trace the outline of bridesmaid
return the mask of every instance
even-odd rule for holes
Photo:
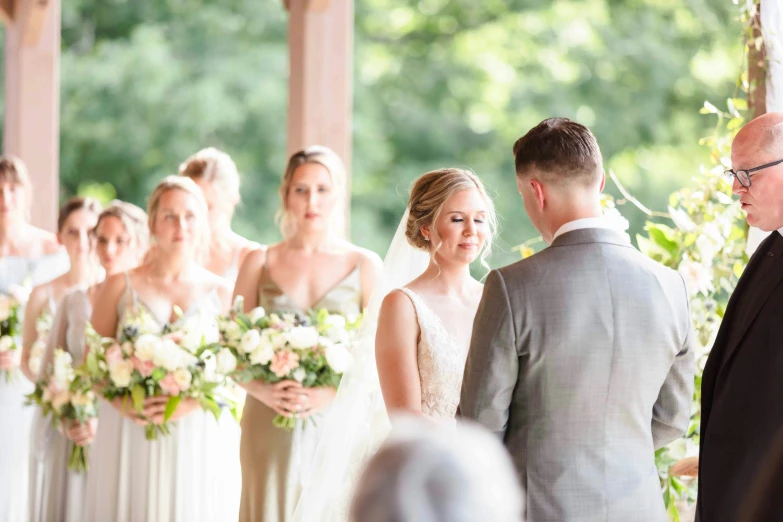
[[[380,275],[381,261],[377,255],[342,239],[345,208],[346,177],[344,167],[338,156],[328,148],[315,146],[298,152],[290,158],[280,188],[282,206],[280,217],[283,241],[264,250],[257,250],[249,254],[241,267],[234,294],[243,296],[246,312],[259,305],[269,311],[300,312],[321,308],[349,316],[357,316],[366,304]],[[291,519],[301,491],[301,473],[315,447],[317,434],[310,423],[291,432],[275,428],[271,422],[277,414],[308,416],[322,414],[334,398],[334,390],[327,388],[305,389],[292,380],[272,385],[254,381],[243,385],[248,395],[242,419],[242,437],[240,451],[242,466],[242,492],[240,522],[284,522]]]
[[[240,180],[236,165],[229,155],[217,149],[210,147],[199,151],[189,158],[180,166],[179,174],[190,178],[202,189],[209,211],[209,225],[211,234],[210,245],[205,267],[212,272],[221,276],[233,285],[235,284],[240,266],[249,253],[262,247],[257,243],[249,240],[232,231],[231,224],[235,209],[240,201]]]
[[[29,214],[32,191],[26,168],[19,158],[3,155],[0,159],[0,293],[10,294],[28,281],[38,284],[57,276],[68,270],[68,257],[61,249],[54,234],[35,227],[28,223],[26,218]],[[0,520],[23,520],[27,518],[28,504],[28,468],[29,440],[33,409],[24,407],[24,396],[33,390],[32,384],[21,376],[9,382],[0,377],[0,411],[3,417],[3,427],[0,431],[0,514]],[[0,353],[0,369],[11,370],[20,366],[21,349],[13,352]]]
[[[33,509],[29,520],[64,521],[80,522],[83,518],[85,474],[69,472],[67,466],[73,444],[88,445],[94,436],[97,422],[86,425],[75,424],[64,427],[64,437],[58,433],[51,433],[45,458],[37,467],[40,482],[38,496],[32,496]],[[107,278],[137,266],[146,249],[148,234],[146,214],[136,206],[116,200],[98,216],[97,223],[92,231],[95,251]],[[62,348],[71,353],[75,366],[83,363],[85,342],[84,333],[95,303],[95,297],[102,287],[103,282],[91,287],[86,284],[78,286],[64,296],[60,303],[52,325],[43,362],[43,369],[52,362],[55,348]]]
[[[120,401],[101,409],[98,431],[92,446],[90,472],[87,479],[84,521],[183,521],[193,522],[237,519],[240,494],[233,476],[240,477],[236,448],[226,447],[223,441],[236,437],[237,424],[225,410],[218,421],[209,413],[202,411],[195,400],[182,400],[171,418],[172,433],[155,441],[145,440],[145,420]],[[208,242],[207,209],[202,192],[192,180],[178,176],[169,176],[159,184],[150,197],[148,208],[150,233],[158,251],[150,260],[136,269],[110,277],[95,299],[97,304],[92,315],[93,328],[102,336],[115,337],[128,310],[144,308],[163,331],[165,325],[196,317],[213,317],[228,310],[231,290],[224,280],[201,266],[200,257]],[[143,416],[160,424],[164,414],[166,397],[156,397],[145,400]],[[178,318],[173,307],[184,309],[184,316]],[[111,419],[115,411],[124,417]]]
[[[37,354],[38,360],[34,368],[30,365],[31,351],[38,338],[36,323],[43,314],[49,314],[51,320],[54,316],[57,304],[66,292],[75,286],[94,283],[100,278],[98,268],[93,255],[90,234],[94,227],[101,209],[100,203],[91,198],[74,197],[68,200],[59,211],[57,226],[57,239],[66,250],[70,263],[69,271],[47,283],[36,286],[31,293],[25,309],[23,328],[23,347],[21,365],[22,371],[31,382],[37,382],[40,370],[40,358],[44,353]],[[40,339],[45,343],[46,339]]]

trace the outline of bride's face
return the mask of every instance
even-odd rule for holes
[[[467,264],[472,262],[480,255],[489,232],[489,227],[486,221],[487,213],[487,206],[484,198],[478,189],[468,189],[456,193],[446,200],[430,235],[430,243],[437,248],[435,255],[443,261]]]

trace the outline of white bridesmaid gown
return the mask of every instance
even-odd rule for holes
[[[4,522],[23,522],[28,520],[28,463],[30,448],[31,430],[34,408],[24,406],[25,395],[33,391],[34,387],[23,375],[13,381],[6,383],[4,378],[0,378],[0,468],[0,520]],[[36,258],[10,257],[0,258],[0,293],[8,294],[13,286],[23,284],[27,278],[32,286],[48,282],[69,270],[69,260],[65,251],[54,254]]]
[[[146,440],[144,428],[123,417],[113,406],[103,403],[100,411],[98,430],[90,455],[90,471],[87,481],[84,520],[88,522],[205,522],[238,520],[241,477],[239,462],[239,426],[226,409],[217,422],[211,413],[197,410],[173,423],[170,435],[151,442]],[[217,292],[213,291],[190,306],[181,320],[200,313],[217,315],[221,309]],[[118,306],[118,317],[122,318],[129,307],[144,306],[127,280],[126,291]],[[162,330],[168,318],[156,318]]]

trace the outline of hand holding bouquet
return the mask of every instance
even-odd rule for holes
[[[220,349],[218,328],[214,318],[198,317],[183,324],[176,323],[167,325],[162,332],[144,310],[136,310],[123,321],[124,327],[118,339],[101,338],[89,327],[87,332],[90,348],[86,361],[87,370],[100,387],[103,395],[109,402],[117,399],[130,400],[138,415],[146,420],[146,436],[148,440],[156,440],[159,434],[166,435],[170,433],[168,423],[182,399],[194,399],[203,409],[212,412],[217,419],[221,413],[220,402],[233,407],[230,401],[221,395],[221,388],[225,381],[225,375],[218,371],[218,362],[215,353]],[[143,416],[145,401],[151,398],[166,399],[162,423],[157,423]]]
[[[305,388],[327,387],[336,389],[344,373],[353,361],[348,349],[353,334],[358,329],[359,319],[350,322],[342,316],[330,314],[324,308],[307,316],[273,313],[267,316],[263,308],[256,308],[248,313],[241,313],[242,303],[240,298],[234,305],[232,314],[220,320],[222,350],[217,353],[218,367],[240,382],[259,380],[271,385],[286,380],[295,381]],[[296,415],[278,415],[273,421],[276,427],[290,430],[296,426]]]
[[[44,416],[51,416],[53,426],[78,424],[83,425],[94,422],[97,417],[97,407],[95,394],[92,390],[93,383],[82,371],[73,369],[71,354],[57,347],[54,353],[54,357],[51,369],[44,378],[37,383],[35,391],[27,396],[28,404],[37,404],[42,408]],[[89,447],[75,444],[73,448],[69,459],[68,468],[77,472],[84,472],[88,470],[89,454]]]

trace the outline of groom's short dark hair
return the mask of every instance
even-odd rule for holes
[[[602,156],[596,139],[588,128],[566,118],[549,118],[540,123],[515,142],[513,149],[517,176],[524,177],[534,169],[553,182],[575,182],[586,185],[592,184],[602,172]]]

